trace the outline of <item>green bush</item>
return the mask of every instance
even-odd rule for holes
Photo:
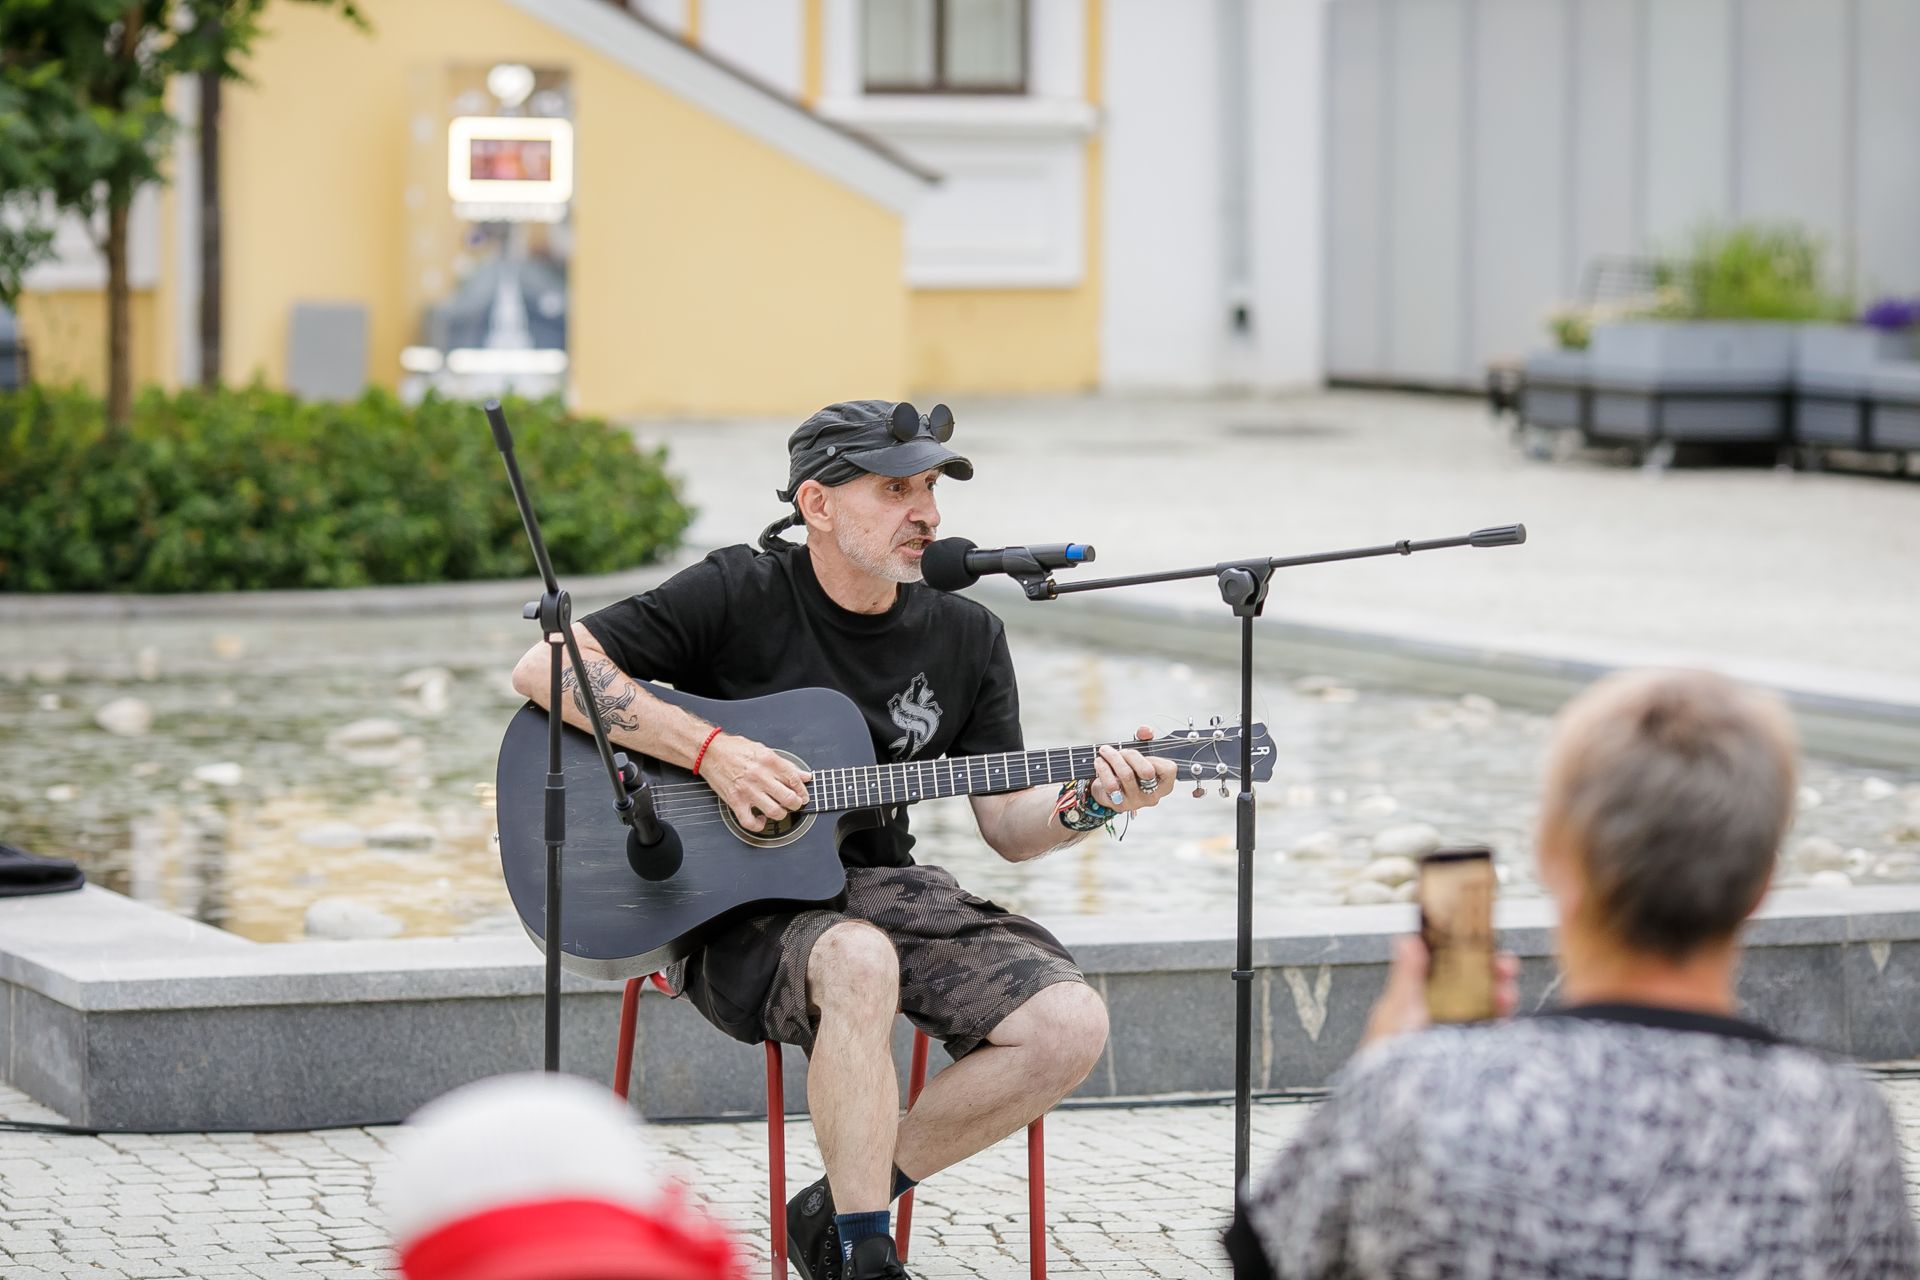
[[[1662,267],[1658,283],[1678,287],[1686,293],[1690,318],[1804,321],[1848,319],[1852,310],[1846,301],[1826,291],[1822,278],[1822,245],[1809,231],[1795,224],[1744,223],[1725,226],[1705,226],[1694,234],[1691,251],[1685,259]]]
[[[531,576],[535,569],[505,472],[482,412],[472,404],[431,398],[411,408],[381,390],[348,404],[310,403],[259,387],[143,394],[125,431],[108,429],[100,399],[77,390],[28,389],[0,396],[0,590],[161,592],[328,587]],[[597,419],[572,417],[554,401],[506,403],[518,455],[558,572],[601,573],[651,561],[676,547],[691,517],[659,451],[642,453],[625,433]]]

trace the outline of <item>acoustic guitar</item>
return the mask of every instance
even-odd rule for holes
[[[758,832],[747,831],[706,783],[678,767],[628,751],[652,785],[658,818],[673,828],[685,850],[679,870],[664,881],[642,880],[628,865],[626,828],[613,809],[608,779],[590,733],[563,728],[566,817],[561,909],[563,966],[586,976],[615,980],[648,974],[698,948],[711,933],[737,918],[835,903],[845,890],[839,847],[848,832],[881,823],[888,808],[947,796],[1003,793],[1092,776],[1097,745],[877,764],[867,723],[853,702],[838,691],[810,688],[739,701],[712,700],[639,681],[652,695],[772,748],[812,773],[807,806]],[[546,712],[529,702],[511,719],[501,745],[497,773],[497,816],[503,872],[515,910],[535,942],[546,947],[544,809],[548,730]],[[1176,762],[1181,780],[1215,781],[1238,777],[1239,727],[1212,725],[1116,744]],[[1256,781],[1272,776],[1275,751],[1264,726],[1255,726],[1252,753]]]

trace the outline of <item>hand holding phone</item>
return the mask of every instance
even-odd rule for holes
[[[1482,846],[1438,849],[1421,859],[1418,889],[1422,939],[1427,950],[1426,1003],[1432,1022],[1443,1023],[1483,1021],[1497,1016],[1495,948],[1492,909],[1497,884],[1491,850]]]

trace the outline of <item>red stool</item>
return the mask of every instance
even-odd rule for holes
[[[784,1088],[782,1047],[772,1040],[763,1042],[766,1063],[767,1121],[769,1160],[769,1219],[772,1245],[771,1272],[773,1280],[787,1280],[788,1247],[785,1214]],[[1027,1128],[1030,1226],[1030,1278],[1046,1280],[1044,1193],[1044,1117],[1036,1118]],[[613,1089],[622,1100],[628,1097],[640,994],[645,978],[629,979],[624,991]],[[909,1077],[908,1110],[917,1100],[925,1084],[929,1038],[915,1028]],[[910,1189],[900,1198],[895,1236],[901,1262],[908,1260],[914,1191]],[[661,974],[655,973],[650,979],[661,992],[672,995]]]

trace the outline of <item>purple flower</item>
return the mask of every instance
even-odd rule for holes
[[[1874,328],[1889,331],[1899,331],[1920,326],[1920,299],[1883,298],[1874,302],[1860,317],[1861,323]]]

